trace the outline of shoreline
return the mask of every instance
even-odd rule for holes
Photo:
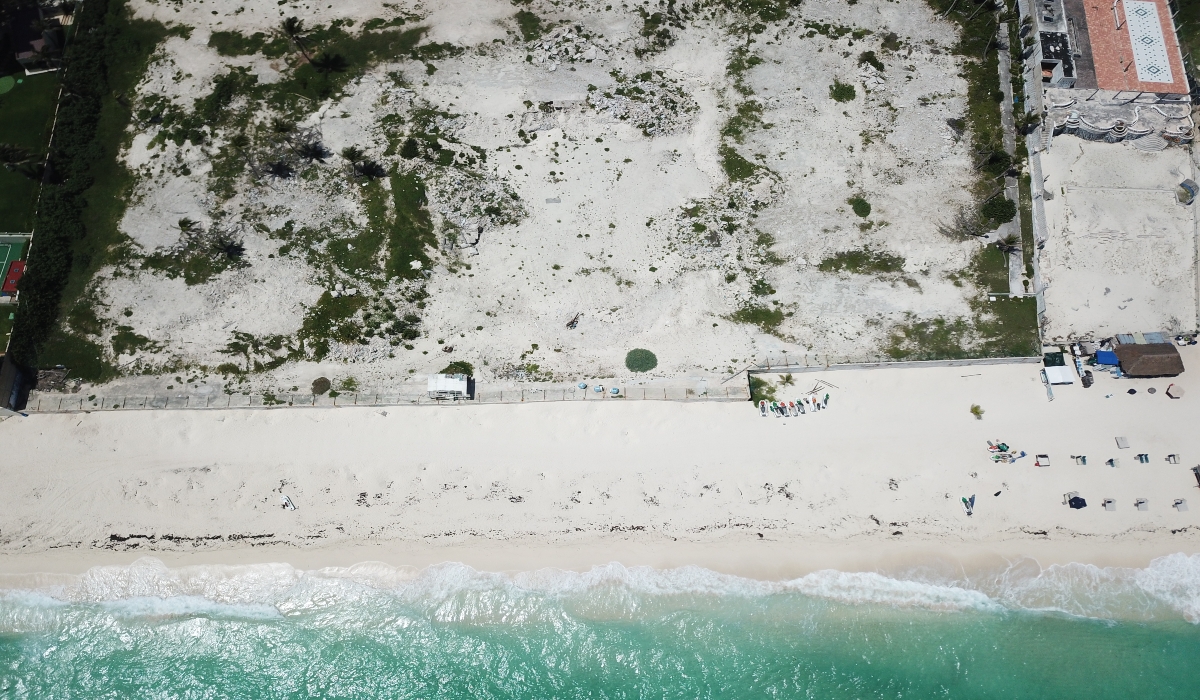
[[[481,544],[443,546],[398,542],[303,549],[287,547],[229,548],[193,552],[89,550],[7,554],[0,558],[0,590],[22,588],[19,582],[43,575],[81,575],[96,567],[124,567],[146,558],[158,560],[169,569],[215,566],[228,567],[283,564],[300,571],[346,569],[365,564],[420,570],[444,564],[463,564],[477,570],[509,575],[549,569],[581,573],[610,563],[663,570],[694,566],[722,574],[762,581],[785,581],[823,570],[876,573],[897,576],[916,569],[965,574],[999,570],[1020,561],[1034,561],[1043,569],[1056,565],[1080,564],[1106,568],[1145,568],[1153,560],[1171,554],[1200,554],[1200,546],[1193,542],[1150,541],[1070,542],[1015,540],[993,542],[895,541],[747,541],[741,542],[591,542],[565,545],[526,545],[507,543],[498,547]]]

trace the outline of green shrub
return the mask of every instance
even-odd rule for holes
[[[473,376],[474,372],[473,364],[465,361],[454,361],[441,370],[440,374],[463,374],[469,376]]]
[[[776,399],[775,393],[776,387],[765,380],[752,375],[749,380],[751,396],[751,401],[755,403],[761,400],[772,401]]]
[[[332,385],[330,380],[325,377],[320,377],[312,381],[311,390],[314,395],[322,395],[330,391]]]
[[[842,251],[822,261],[818,266],[821,271],[828,272],[846,271],[857,274],[886,273],[897,273],[902,271],[905,261],[903,257],[887,253],[872,251],[868,245],[859,250]]]
[[[856,92],[855,87],[851,84],[843,83],[837,80],[829,88],[831,98],[836,101],[842,103],[851,101],[856,98]]]
[[[872,210],[870,203],[860,196],[855,196],[848,199],[847,202],[852,208],[855,214],[863,218],[870,216]]]
[[[885,68],[884,64],[878,59],[874,51],[866,51],[860,54],[858,61],[859,65],[868,64],[875,68],[878,71],[883,72]]]
[[[526,10],[520,10],[516,13],[515,17],[523,39],[526,41],[532,41],[540,37],[542,33],[541,19],[535,14]]]
[[[778,308],[769,308],[764,306],[748,305],[729,316],[730,320],[741,323],[751,324],[757,326],[766,333],[774,333],[785,318],[784,312]]]
[[[981,212],[984,217],[997,224],[1003,224],[1011,221],[1016,217],[1018,209],[1016,203],[1002,196],[996,196],[984,203],[981,208]]]
[[[630,371],[637,372],[647,372],[657,367],[657,358],[651,351],[644,349],[633,349],[627,353],[625,361],[626,366]]]

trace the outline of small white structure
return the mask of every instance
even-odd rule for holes
[[[429,377],[428,384],[428,397],[438,399],[463,399],[468,398],[468,376],[464,374],[434,374]]]

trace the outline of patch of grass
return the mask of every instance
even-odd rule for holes
[[[290,43],[286,37],[275,35],[268,35],[262,32],[257,32],[249,36],[244,35],[234,31],[215,31],[210,36],[208,46],[215,49],[220,55],[229,57],[261,54],[270,59],[280,58],[287,54],[291,48]]]
[[[454,361],[441,370],[440,374],[463,374],[469,376],[474,376],[474,368],[471,363],[464,361]]]
[[[984,245],[976,252],[969,269],[978,287],[987,292],[1007,293],[1009,289],[1009,280],[1007,255],[994,245]]]
[[[198,234],[186,236],[182,245],[177,249],[148,256],[142,261],[145,267],[163,272],[168,278],[182,277],[188,286],[205,283],[225,270],[246,267],[247,263],[242,257],[244,250],[240,242],[227,236]]]
[[[977,299],[971,304],[976,316],[976,326],[982,340],[977,353],[985,357],[1030,357],[1040,354],[1040,340],[1038,332],[1036,297],[1000,298],[995,303]]]
[[[106,381],[117,376],[116,368],[105,360],[104,348],[100,344],[89,339],[74,335],[70,335],[60,329],[54,332],[41,349],[41,357],[52,358],[43,362],[43,366],[51,366],[60,364],[70,370],[70,376],[97,383]]]
[[[835,79],[834,83],[829,87],[830,98],[840,103],[852,101],[856,98],[856,88],[851,84],[843,83]]]
[[[136,333],[131,326],[119,325],[116,329],[116,333],[110,339],[114,356],[130,355],[140,350],[146,350],[152,352],[159,350],[161,346],[147,337]]]
[[[346,343],[357,341],[362,335],[362,325],[355,320],[355,315],[366,303],[366,298],[362,296],[345,296],[333,297],[327,290],[308,312],[297,335],[304,344],[309,357],[318,361],[326,357],[330,349],[329,343],[331,339]]]
[[[306,35],[305,44],[314,61],[299,65],[281,82],[260,87],[260,94],[278,109],[290,112],[302,103],[307,107],[311,102],[318,102],[339,94],[346,84],[377,63],[406,56],[419,60],[415,52],[426,31],[424,27],[368,32],[352,35],[339,26],[317,27]]]
[[[755,305],[748,305],[731,314],[728,318],[733,321],[757,326],[764,332],[774,334],[786,317],[782,309]]]
[[[654,353],[648,350],[639,348],[631,350],[627,353],[625,360],[625,364],[628,369],[633,372],[646,372],[652,370],[657,367],[658,362]]]
[[[722,167],[731,181],[735,182],[751,178],[756,172],[759,167],[745,159],[733,148],[727,145],[721,145],[719,149]]]
[[[818,269],[824,272],[837,272],[844,271],[856,274],[882,274],[899,273],[903,271],[905,259],[901,256],[879,251],[875,251],[865,245],[862,249],[838,252],[833,256],[825,259],[819,264]]]
[[[388,236],[388,271],[391,276],[407,279],[415,279],[421,276],[421,269],[428,269],[430,262],[425,248],[436,244],[431,217],[426,207],[427,201],[424,183],[418,175],[411,173],[392,175],[391,187],[395,211],[395,218]],[[413,268],[410,263],[415,260],[421,262],[421,268]]]
[[[969,342],[972,332],[971,324],[964,318],[949,320],[939,317],[931,320],[917,321],[898,325],[892,332],[889,345],[884,352],[893,360],[918,360],[961,359],[970,357],[971,353],[965,347]]]
[[[523,39],[526,41],[533,41],[541,36],[543,31],[541,18],[532,12],[522,9],[515,14],[515,18]]]
[[[721,132],[723,136],[732,138],[739,143],[743,143],[745,134],[751,130],[762,126],[762,106],[759,102],[752,100],[746,100],[738,105],[735,115],[728,120]]]
[[[17,147],[29,156],[28,160],[10,170],[6,167],[0,169],[0,229],[7,232],[31,232],[34,227],[33,217],[37,201],[42,161],[48,144],[59,87],[58,72],[22,77],[23,82],[0,97],[0,144]]]
[[[769,296],[775,294],[777,290],[770,285],[764,278],[758,278],[750,285],[750,292],[757,296]]]
[[[855,196],[847,199],[847,204],[851,205],[853,212],[858,216],[862,218],[866,218],[870,216],[872,209],[870,203],[861,196]]]

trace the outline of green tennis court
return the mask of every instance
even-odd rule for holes
[[[0,235],[0,276],[6,275],[8,271],[9,263],[15,260],[19,260],[23,258],[29,239],[27,236],[8,236]]]

